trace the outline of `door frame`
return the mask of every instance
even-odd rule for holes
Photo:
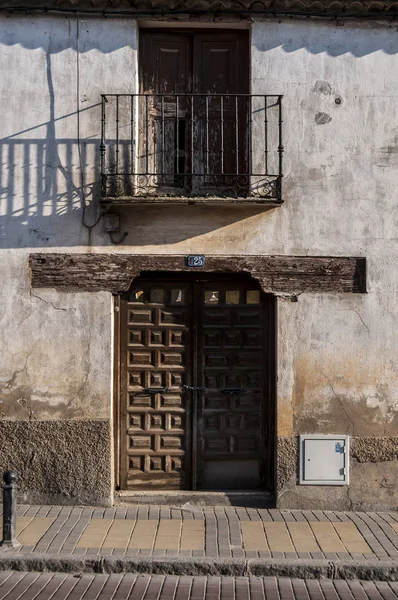
[[[132,279],[129,290],[138,278],[143,276],[149,281],[154,280],[204,282],[208,281],[231,282],[233,278],[246,279],[253,282],[260,291],[265,309],[264,299],[269,303],[268,310],[264,310],[267,319],[262,334],[264,355],[267,361],[267,373],[264,377],[264,389],[263,394],[269,396],[268,407],[269,420],[263,422],[263,429],[267,430],[269,443],[268,451],[264,461],[267,471],[264,475],[263,480],[269,482],[272,494],[276,494],[277,434],[276,426],[277,410],[277,300],[275,295],[263,291],[257,279],[246,273],[227,272],[217,273],[209,271],[200,272],[188,271],[151,271],[142,272]],[[115,490],[121,490],[121,471],[122,449],[121,420],[121,393],[122,389],[121,380],[122,373],[121,364],[121,346],[123,338],[121,312],[122,295],[127,293],[123,292],[114,296],[114,353],[113,376],[113,395],[114,473]],[[192,412],[192,426],[191,441],[192,453],[190,462],[192,467],[191,472],[192,489],[197,489],[196,476],[198,472],[197,439],[197,398],[193,398],[195,408]],[[197,332],[195,324],[193,330],[193,345],[197,340]],[[197,311],[197,306],[193,302],[193,311]],[[263,407],[267,405],[263,396]]]

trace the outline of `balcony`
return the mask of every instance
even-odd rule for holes
[[[232,203],[277,205],[282,203],[282,95],[217,94],[102,94],[100,164],[102,188],[101,201],[106,204],[128,205],[145,203],[220,204]]]

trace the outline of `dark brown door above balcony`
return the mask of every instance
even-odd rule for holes
[[[103,201],[119,198],[119,202],[189,200],[212,202],[218,200],[268,202],[280,203],[281,161],[282,152],[281,135],[281,96],[249,95],[249,37],[247,31],[232,30],[171,32],[166,30],[140,30],[140,91],[136,95],[103,95],[102,158],[101,170],[103,187]],[[107,130],[116,134],[116,139],[107,141]]]
[[[169,94],[188,93],[192,91],[192,41],[190,36],[178,33],[145,31],[141,30],[140,35],[140,62],[139,66],[140,92],[146,94]]]
[[[246,195],[248,184],[248,164],[249,158],[247,150],[247,98],[238,94],[248,94],[248,32],[197,32],[185,34],[145,31],[141,35],[140,93],[153,94],[148,101],[148,109],[140,112],[140,133],[148,132],[148,137],[141,135],[139,150],[140,172],[147,172],[149,187],[156,187],[159,195],[179,192],[180,195],[226,195],[230,186],[236,187],[239,178],[241,188],[240,193]]]
[[[248,192],[250,167],[248,115],[249,69],[249,44],[247,32],[231,32],[217,35],[210,33],[194,35],[193,70],[194,92],[207,96],[199,96],[197,101],[199,105],[196,110],[198,116],[194,138],[192,157],[194,163],[194,172],[205,174],[196,180],[196,188],[203,193],[227,195],[231,186],[238,195],[246,196]]]

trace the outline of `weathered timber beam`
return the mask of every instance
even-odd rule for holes
[[[234,273],[246,272],[257,280],[264,292],[294,294],[303,292],[334,293],[366,293],[366,258],[344,257],[245,256],[206,256],[205,269],[187,268],[184,255],[136,255],[114,254],[84,254],[34,253],[29,256],[29,266],[31,273],[32,288],[53,288],[66,291],[108,291],[115,293],[126,291],[130,286],[133,279],[143,272],[154,271],[184,272],[195,271]]]

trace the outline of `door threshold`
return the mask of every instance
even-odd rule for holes
[[[125,490],[115,492],[115,505],[129,504],[142,505],[148,504],[155,505],[180,507],[184,508],[190,506],[234,506],[258,508],[270,508],[275,507],[275,501],[274,494],[264,491],[259,490],[247,491],[243,490],[223,491],[151,490],[142,490],[138,491]]]

